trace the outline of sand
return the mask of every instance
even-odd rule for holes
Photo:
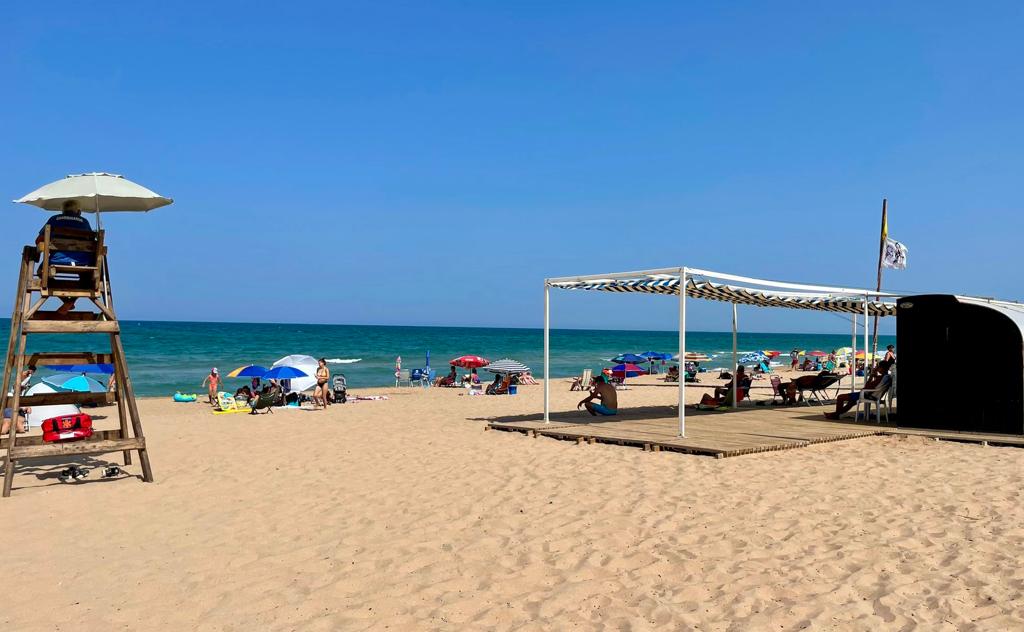
[[[484,431],[485,418],[539,411],[542,388],[533,385],[513,397],[467,397],[455,389],[377,389],[392,399],[335,406],[325,412],[281,411],[265,416],[211,415],[207,405],[140,399],[157,482],[150,485],[128,478],[61,484],[54,478],[62,465],[28,464],[16,476],[14,496],[0,500],[0,517],[9,543],[3,566],[11,579],[0,617],[4,629],[31,630],[431,630],[637,630],[660,629],[741,630],[1007,630],[1024,628],[1024,497],[1024,450],[895,438],[867,438],[723,460]],[[636,387],[621,394],[620,406],[674,402],[675,388]],[[571,410],[580,396],[561,381],[553,385],[555,409]],[[87,461],[90,467],[115,460],[111,455]]]

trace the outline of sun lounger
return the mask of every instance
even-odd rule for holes
[[[583,370],[582,375],[577,377],[574,377],[570,388],[571,391],[579,390],[584,391],[589,389],[592,378],[592,369],[588,368]]]
[[[828,397],[827,389],[837,385],[836,395],[838,395],[838,385],[842,379],[842,375],[830,374],[824,372],[810,379],[800,378],[793,381],[805,404],[809,406],[812,401],[823,406],[825,402],[833,400],[833,398]],[[804,393],[809,393],[811,397],[806,397]]]

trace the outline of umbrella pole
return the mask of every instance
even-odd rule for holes
[[[95,173],[93,175],[95,194],[94,200],[97,224],[97,231],[102,230],[102,224],[100,214],[100,207],[98,185],[98,179]]]

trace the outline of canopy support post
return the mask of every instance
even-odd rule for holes
[[[863,388],[867,387],[869,372],[869,358],[868,354],[869,334],[868,330],[869,312],[869,295],[865,293],[864,300],[864,333],[863,338],[864,346],[865,362],[863,380]]]
[[[685,364],[686,344],[685,340],[686,336],[685,322],[686,308],[686,267],[679,268],[679,329],[678,336],[680,369],[679,374],[678,406],[679,424],[678,437],[685,437],[685,389],[686,377]]]
[[[550,372],[549,368],[550,364],[550,288],[546,279],[544,285],[544,334],[543,338],[544,352],[544,423],[550,423]]]
[[[850,358],[848,368],[851,377],[850,390],[851,394],[856,391],[856,376],[855,372],[857,325],[858,316],[855,311],[852,316],[852,334]]]
[[[732,383],[733,395],[732,408],[735,410],[738,406],[738,378],[737,374],[738,368],[737,322],[737,306],[734,301],[732,304],[732,363],[733,373]]]

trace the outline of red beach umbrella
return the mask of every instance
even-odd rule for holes
[[[815,350],[808,353],[806,355],[814,357],[826,357],[829,355],[828,354],[824,352],[819,350]]]
[[[779,356],[781,355],[781,351],[775,350],[766,350],[762,352],[770,358],[774,358]]]
[[[490,363],[490,361],[480,356],[474,355],[465,355],[451,360],[448,364],[459,367],[471,369],[484,367]]]
[[[640,367],[634,364],[621,364],[617,365],[612,368],[612,373],[614,376],[629,377],[635,377],[646,373],[646,369]]]

